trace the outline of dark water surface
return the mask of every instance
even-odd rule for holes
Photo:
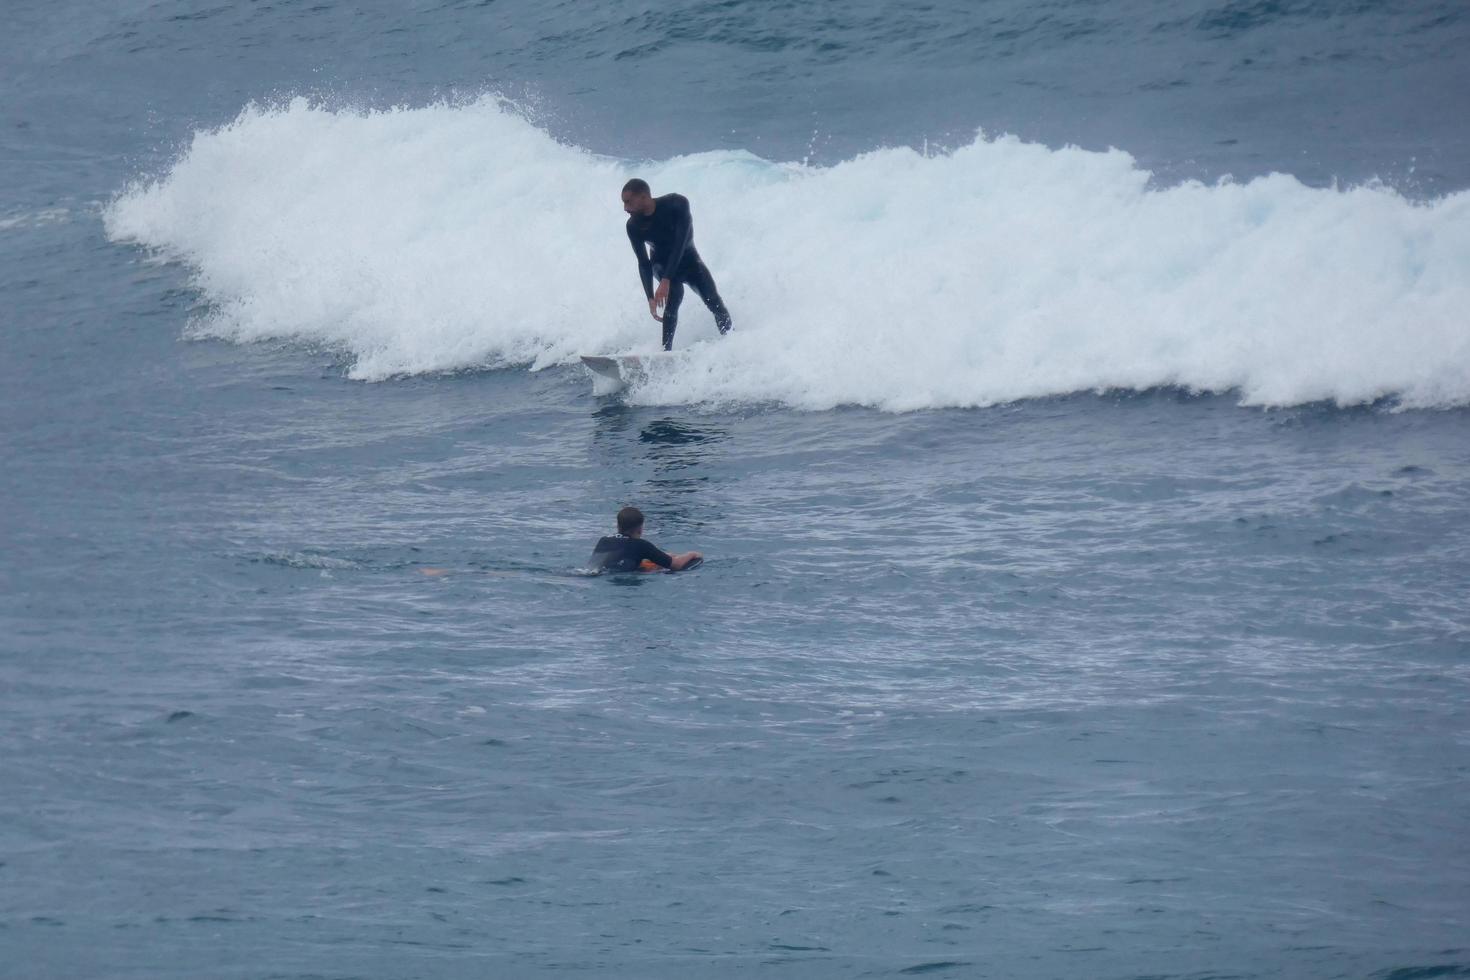
[[[1200,0],[1164,5],[1133,0],[985,0],[892,5],[863,0],[838,7],[755,0],[579,3],[279,0],[268,3],[125,0],[105,5],[11,0],[9,40],[0,42],[12,90],[0,112],[8,158],[50,165],[27,176],[56,196],[113,193],[118,156],[158,164],[195,128],[225,123],[249,100],[316,93],[356,105],[389,105],[494,89],[531,101],[544,126],[584,147],[645,160],[716,148],[750,149],[768,159],[840,160],[878,145],[967,141],[977,127],[1056,145],[1119,146],[1166,174],[1247,177],[1277,169],[1313,182],[1384,177],[1408,188],[1441,193],[1470,186],[1470,140],[1462,105],[1470,83],[1470,12],[1457,0],[1398,0],[1337,4],[1303,0]]]
[[[252,261],[277,232],[223,244],[158,233],[179,261],[162,264],[107,236],[100,203],[174,158],[174,140],[229,121],[249,97],[311,89],[375,103],[424,100],[449,85],[537,88],[550,129],[603,153],[656,157],[723,146],[799,157],[819,124],[828,157],[980,124],[1054,142],[1117,142],[1186,174],[1286,167],[1298,137],[1315,163],[1292,171],[1308,182],[1435,160],[1421,194],[1462,190],[1465,128],[1438,100],[1466,73],[1464,10],[1452,5],[1187,4],[1155,22],[1137,4],[817,5],[129,4],[16,4],[6,42],[0,299],[0,977],[1382,977],[1470,976],[1470,574],[1470,417],[1452,386],[1435,409],[1401,410],[1394,389],[1345,408],[1315,395],[1319,365],[1285,366],[1266,409],[1166,385],[1118,391],[1083,373],[1039,381],[1057,394],[969,409],[938,408],[969,375],[898,359],[881,322],[857,323],[832,360],[936,381],[871,400],[903,412],[851,407],[862,375],[807,378],[847,407],[801,411],[782,397],[594,397],[580,367],[489,369],[478,347],[457,371],[402,371],[373,384],[348,379],[383,344],[457,363],[452,333],[389,334],[358,309],[346,349],[301,329],[250,345],[189,338],[220,305],[275,302]],[[578,567],[621,503],[639,504],[659,545],[706,552],[704,567],[678,576],[588,578]],[[428,213],[372,185],[389,237],[449,242],[451,213]],[[1367,320],[1345,341],[1324,327],[1312,350],[1361,390],[1374,389]],[[627,99],[653,99],[682,76],[697,94],[677,129]],[[213,185],[228,200],[247,159],[213,144]],[[1451,322],[1423,361],[1467,376]],[[728,247],[720,270],[749,311],[761,295]],[[916,349],[941,341],[942,318],[895,325]],[[1240,141],[1192,160],[1190,124]],[[683,173],[717,202],[726,159]],[[1430,232],[1449,242],[1460,228],[1446,204]],[[178,173],[156,212],[192,198]],[[1432,290],[1427,260],[1399,302]],[[1168,376],[1166,343],[1137,349]]]

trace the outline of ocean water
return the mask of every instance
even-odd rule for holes
[[[11,2],[0,64],[0,976],[22,978],[783,977],[1470,978],[1470,8],[1458,2],[762,3]],[[698,242],[737,321],[723,340],[695,302],[681,319],[682,363],[616,396],[596,396],[576,354],[654,350],[616,192],[634,174],[692,199]],[[688,575],[593,577],[580,566],[626,503],[642,507],[654,542],[708,556]]]

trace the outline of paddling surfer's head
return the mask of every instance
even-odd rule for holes
[[[644,524],[644,515],[637,507],[628,506],[621,509],[617,514],[617,524],[619,535],[635,538],[641,536]]]
[[[632,178],[626,182],[621,193],[624,211],[631,215],[647,215],[652,213],[655,207],[649,184],[640,178]]]

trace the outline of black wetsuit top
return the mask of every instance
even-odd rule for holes
[[[641,561],[646,559],[665,569],[671,569],[672,557],[642,538],[632,538],[621,535],[603,537],[599,540],[589,561],[590,568],[613,572],[639,572]]]
[[[655,209],[652,215],[631,215],[627,222],[627,233],[633,249],[638,258],[639,273],[647,296],[652,299],[654,289],[653,280],[656,266],[660,278],[678,279],[679,273],[689,271],[701,261],[692,238],[692,219],[688,199],[676,192],[655,197]],[[646,253],[645,242],[653,246],[652,258]]]

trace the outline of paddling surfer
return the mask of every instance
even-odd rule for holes
[[[693,241],[691,212],[687,198],[674,192],[653,198],[648,182],[634,177],[624,185],[621,194],[624,210],[628,214],[627,233],[638,262],[640,276],[652,316],[661,322],[663,350],[671,350],[685,285],[692,287],[713,315],[721,336],[732,329],[732,321],[708,269],[701,260]]]
[[[644,565],[645,562],[668,571],[680,571],[703,559],[699,552],[688,552],[672,556],[642,538],[644,516],[637,508],[629,506],[621,509],[616,516],[618,535],[602,537],[597,543],[588,566],[602,571],[617,572],[634,572],[654,569]]]

